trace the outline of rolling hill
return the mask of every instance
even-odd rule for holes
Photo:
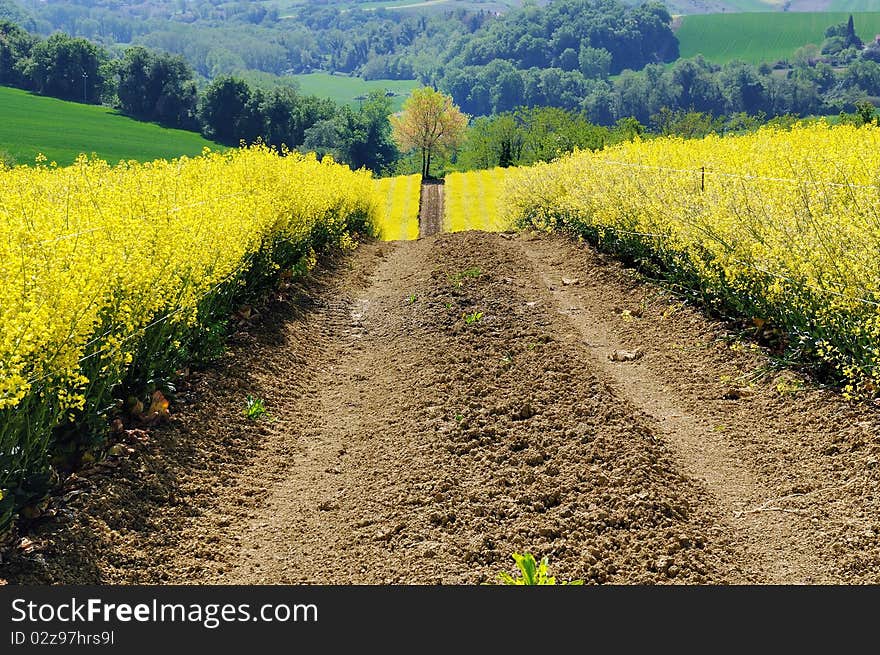
[[[363,96],[372,91],[384,91],[394,93],[392,104],[394,111],[398,111],[411,90],[419,86],[418,82],[414,80],[374,80],[366,81],[361,78],[320,72],[294,75],[294,79],[298,82],[300,92],[305,95],[315,95],[321,97],[329,98],[338,103],[358,107],[358,96]]]
[[[737,59],[753,63],[770,62],[790,58],[796,49],[808,43],[820,44],[824,38],[824,31],[830,25],[846,21],[850,14],[843,12],[779,12],[771,13],[707,14],[682,17],[676,34],[680,42],[681,57],[692,57],[699,54],[716,63],[723,63]],[[853,13],[856,31],[863,40],[870,41],[880,32],[880,12]]]
[[[50,161],[55,161],[60,165],[72,163],[80,153],[93,153],[110,162],[132,159],[141,161],[199,154],[204,147],[218,148],[222,147],[193,132],[164,128],[154,124],[137,121],[104,107],[75,103],[34,95],[18,89],[0,87],[0,148],[19,164],[32,163],[39,152]]]

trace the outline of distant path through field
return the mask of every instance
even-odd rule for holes
[[[434,235],[443,231],[444,217],[444,180],[423,180],[421,188],[421,194],[419,220],[419,237],[425,237]]]

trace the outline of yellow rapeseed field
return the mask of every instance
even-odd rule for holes
[[[401,240],[413,240],[418,238],[419,232],[419,224],[418,220],[421,180],[421,174],[376,179],[376,187],[380,197],[380,210],[376,221],[379,237],[384,241]]]
[[[198,326],[201,310],[224,284],[235,283],[258,263],[263,269],[290,260],[301,266],[314,259],[314,248],[350,243],[349,229],[370,230],[378,208],[374,182],[368,172],[353,172],[344,166],[293,153],[286,157],[259,146],[219,154],[207,152],[198,158],[113,165],[83,158],[66,169],[52,166],[0,168],[0,501],[9,501],[9,490],[34,468],[39,469],[53,429],[79,411],[99,412],[109,389],[123,378],[134,358],[163,357],[182,346],[180,337]],[[144,335],[157,334],[156,325],[164,329],[152,351],[144,352]],[[9,506],[0,505],[0,530],[9,512]]]
[[[651,261],[690,286],[699,288],[708,301],[786,330],[789,350],[821,363],[822,370],[846,380],[848,394],[876,394],[880,383],[880,197],[880,127],[830,126],[822,122],[784,130],[765,128],[749,135],[691,140],[667,138],[623,144],[597,153],[577,152],[558,161],[520,170],[505,186],[503,201],[508,219],[546,229],[567,229],[640,259]]]
[[[503,182],[513,169],[505,168],[496,168],[489,170],[481,170],[462,173],[452,173],[446,176],[444,197],[445,225],[446,231],[455,232],[467,230],[502,231],[509,229],[511,223],[502,213],[499,204],[499,198]]]

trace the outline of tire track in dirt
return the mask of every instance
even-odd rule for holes
[[[519,291],[521,263],[499,248],[497,236],[472,233],[363,249],[361,257],[374,250],[380,261],[370,284],[360,294],[337,297],[335,311],[318,315],[327,325],[328,349],[310,391],[277,410],[286,428],[275,440],[293,439],[296,455],[283,482],[267,487],[261,508],[243,532],[259,537],[243,543],[232,567],[216,583],[469,583],[489,581],[510,565],[510,553],[523,549],[550,556],[557,575],[599,582],[716,581],[727,579],[732,565],[717,520],[701,488],[680,477],[664,447],[631,411],[589,372],[582,346],[559,338],[556,315],[529,306]],[[463,316],[482,314],[469,325]]]
[[[240,322],[225,358],[183,384],[172,422],[107,474],[87,476],[57,518],[33,528],[38,551],[3,564],[0,576],[19,583],[473,583],[489,581],[511,567],[510,552],[527,550],[550,557],[554,574],[598,583],[872,581],[878,580],[878,433],[871,414],[822,392],[775,393],[773,381],[733,400],[727,398],[737,376],[755,368],[761,358],[719,345],[720,326],[674,300],[594,251],[563,240],[467,232],[406,242],[365,244],[323,273],[273,300],[255,319]],[[246,394],[265,397],[271,418],[253,423],[240,414]],[[608,362],[609,349],[644,349],[635,362]],[[749,513],[774,497],[779,509]]]
[[[511,552],[527,550],[550,557],[555,575],[601,583],[722,582],[741,576],[722,521],[704,487],[680,474],[669,451],[644,420],[593,373],[588,351],[557,312],[531,304],[533,282],[521,257],[496,235],[472,232],[392,244],[366,244],[341,269],[299,299],[296,313],[276,306],[280,321],[268,314],[243,330],[227,360],[197,376],[155,453],[134,453],[120,478],[106,478],[75,502],[76,518],[34,536],[45,543],[46,568],[27,560],[5,575],[12,581],[231,583],[474,583],[494,580],[500,570],[512,570]],[[254,423],[241,418],[241,405],[247,393],[264,397],[273,420]],[[65,531],[72,523],[89,525],[89,531]],[[76,563],[88,559],[88,574]]]
[[[296,442],[287,436],[288,419],[276,410],[291,399],[305,396],[313,390],[316,370],[310,363],[323,361],[334,337],[326,317],[339,307],[336,297],[364,287],[376,265],[373,256],[335,256],[316,274],[277,294],[247,321],[238,321],[228,341],[228,351],[218,362],[179,381],[170,425],[155,428],[130,457],[113,460],[78,474],[59,502],[56,517],[31,525],[28,534],[36,549],[30,554],[7,552],[0,564],[0,578],[20,584],[142,584],[195,583],[224,576],[242,543],[260,540],[240,528],[260,512],[267,488],[285,478],[298,451]],[[243,417],[244,400],[248,394],[264,398],[271,411],[270,420],[255,423]]]
[[[590,248],[561,238],[527,234],[511,240],[523,258],[530,262],[540,287],[540,301],[556,308],[583,337],[593,355],[592,363],[617,392],[650,417],[653,429],[675,450],[684,471],[707,484],[733,533],[737,549],[744,554],[746,581],[783,584],[858,581],[876,583],[880,578],[877,465],[880,446],[877,411],[846,402],[833,393],[817,390],[788,370],[756,383],[750,381],[769,363],[766,357],[729,336],[723,325],[682,304],[680,300]],[[632,362],[612,361],[615,350],[641,354]]]

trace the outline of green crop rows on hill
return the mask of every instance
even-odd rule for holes
[[[681,57],[692,57],[699,54],[716,63],[723,63],[737,59],[753,63],[772,62],[782,59],[790,59],[796,49],[808,43],[822,44],[826,27],[847,20],[849,13],[837,12],[779,12],[769,13],[715,14],[684,16],[676,34],[680,42]],[[856,32],[865,41],[873,40],[876,34],[880,34],[880,12],[853,13]]]
[[[37,154],[42,153],[50,161],[55,161],[60,165],[71,164],[80,153],[94,153],[112,163],[132,159],[141,161],[199,154],[205,146],[215,149],[221,147],[192,132],[165,128],[149,123],[140,122],[121,115],[108,108],[75,103],[33,95],[17,89],[0,86],[0,151],[5,151],[19,164],[33,163]]]

